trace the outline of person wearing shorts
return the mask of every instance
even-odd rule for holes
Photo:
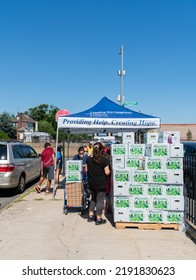
[[[53,148],[52,148],[50,143],[46,142],[44,146],[44,149],[41,155],[41,175],[40,180],[38,184],[35,188],[38,193],[42,192],[41,185],[43,183],[44,179],[47,179],[47,182],[45,194],[49,194],[52,181],[54,178],[54,171],[55,153]]]

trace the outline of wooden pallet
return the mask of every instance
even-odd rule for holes
[[[115,226],[117,229],[134,228],[146,230],[145,229],[153,230],[170,229],[179,230],[179,224],[169,223],[171,224],[155,223],[146,223],[122,222],[117,222],[116,221]]]

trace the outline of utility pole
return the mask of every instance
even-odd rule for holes
[[[121,56],[121,68],[118,72],[118,77],[119,75],[121,79],[120,94],[118,97],[118,101],[120,102],[123,107],[124,105],[124,84],[123,77],[125,74],[125,70],[123,69],[124,67],[124,52],[123,45],[122,45],[120,50],[119,53]]]

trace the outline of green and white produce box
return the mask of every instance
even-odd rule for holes
[[[157,132],[148,132],[144,134],[144,143],[147,144],[154,144],[158,143],[158,141],[159,133]]]
[[[152,209],[156,210],[154,209],[166,210],[170,210],[170,197],[165,196],[164,198],[164,196],[160,197],[155,196],[151,196],[151,209]]]
[[[136,223],[141,222],[146,222],[146,218],[147,214],[146,210],[134,210],[136,211],[131,211],[129,214],[129,222],[138,222]]]
[[[121,169],[117,170],[115,169],[114,168],[113,173],[114,179],[113,177],[114,182],[130,182],[131,176],[131,170],[119,170]]]
[[[133,205],[132,198],[128,196],[117,196],[115,197],[114,198],[114,207],[119,209],[126,208],[132,209],[132,203]]]
[[[183,184],[183,170],[168,170],[168,183],[171,184]]]
[[[137,169],[142,170],[143,168],[143,157],[130,156],[126,156],[125,159],[125,168]]]
[[[164,159],[160,157],[146,157],[148,156],[144,157],[143,164],[145,170],[163,170],[164,166]]]
[[[182,157],[184,157],[183,144],[170,144],[170,157],[175,157],[173,158],[178,157],[184,158]]]
[[[131,156],[144,156],[145,154],[145,144],[128,144],[128,155]]]
[[[145,184],[132,184],[129,182],[113,182],[113,195],[116,196],[125,196],[142,195],[146,195],[146,188]]]
[[[133,202],[134,200],[133,206],[133,210],[140,209],[149,209],[150,207],[150,197],[146,196],[133,196]]]
[[[164,184],[169,183],[169,175],[167,171],[159,171],[151,170],[151,177],[152,183],[159,183]]]
[[[82,180],[82,176],[81,172],[76,172],[68,171],[70,172],[66,172],[66,182],[81,182]]]
[[[133,132],[123,132],[122,135],[122,143],[124,144],[127,143],[125,144],[129,143],[134,144],[135,140],[135,133]]]
[[[123,155],[116,155],[112,156],[112,168],[115,169],[121,168],[125,168],[125,156]]]
[[[166,160],[165,158],[165,163],[164,163],[166,171],[167,170],[183,170],[183,158],[167,158]]]
[[[131,181],[133,184],[138,183],[149,183],[150,181],[150,171],[146,170],[132,170],[132,179]]]
[[[130,211],[132,211],[132,209],[126,208],[114,208],[113,215],[114,222],[129,222],[129,219]]]
[[[114,181],[113,184],[113,195],[116,196],[128,196],[129,194],[129,188],[130,182],[120,182]]]
[[[163,223],[164,221],[164,211],[158,210],[149,210],[147,216],[147,222],[156,223]]]
[[[183,185],[166,185],[165,188],[166,195],[171,196],[183,196]]]
[[[128,144],[112,144],[111,147],[111,156],[118,155],[118,156],[127,155],[128,149]]]
[[[118,196],[113,198],[113,212],[114,222],[118,221],[122,221],[127,222],[129,221],[129,214],[133,207],[133,202],[131,197],[125,196]]]
[[[184,212],[180,211],[164,211],[164,222],[167,223],[175,223],[179,224],[183,222],[184,216]]]
[[[141,195],[146,195],[146,185],[144,184],[129,184],[128,193],[128,194],[132,196]]]
[[[67,160],[66,163],[66,171],[70,172],[75,171],[73,172],[78,172],[82,171],[82,160]]]
[[[162,196],[164,193],[164,189],[163,185],[155,184],[148,184],[147,187],[147,195],[152,196]]]
[[[163,144],[159,143],[157,144],[146,144],[145,151],[145,155],[151,157],[169,157],[170,155],[170,144]]]
[[[184,197],[182,196],[170,196],[170,210],[179,211],[183,211],[184,209]]]

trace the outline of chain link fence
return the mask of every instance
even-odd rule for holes
[[[190,226],[189,228],[191,232],[191,234],[194,234],[194,239],[196,235],[196,155],[185,155],[183,164],[184,168],[184,181],[185,201],[186,201],[185,206],[185,219],[186,223]]]

